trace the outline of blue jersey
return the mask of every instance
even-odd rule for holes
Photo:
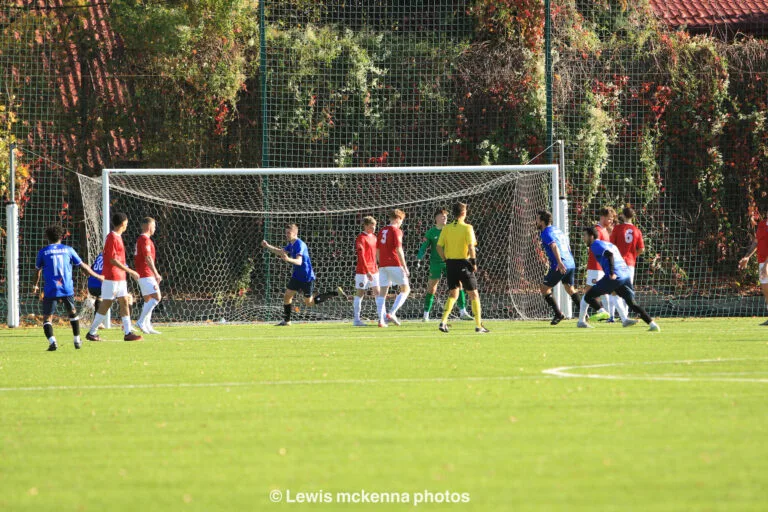
[[[301,265],[294,265],[292,276],[292,278],[300,282],[310,282],[315,280],[315,275],[312,268],[308,247],[301,239],[297,239],[284,247],[284,250],[290,258],[302,257],[302,261]]]
[[[550,267],[553,271],[557,268],[558,264],[557,260],[551,247],[552,242],[556,244],[562,261],[567,269],[575,269],[575,262],[570,247],[568,239],[562,231],[553,226],[549,226],[540,232],[540,236],[543,248],[550,262]]]
[[[74,249],[63,244],[51,244],[40,250],[37,256],[36,263],[36,268],[42,271],[42,275],[44,283],[44,297],[49,298],[66,297],[74,295],[74,287],[72,277],[72,265],[80,265],[82,261]]]
[[[613,273],[617,276],[617,280],[630,279],[630,274],[629,269],[620,253],[619,249],[612,243],[601,240],[596,240],[590,245],[590,249],[597,259],[600,265],[607,274],[610,267],[607,255],[610,252],[613,256]]]
[[[99,253],[91,266],[94,272],[101,275],[103,271],[103,254]],[[102,287],[102,281],[94,277],[89,276],[87,283],[88,288],[99,289]]]

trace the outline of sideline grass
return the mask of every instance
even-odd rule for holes
[[[417,510],[640,510],[765,510],[768,493],[768,330],[753,319],[711,320],[663,320],[661,334],[612,326],[577,331],[572,321],[552,329],[544,322],[488,322],[491,335],[475,336],[470,323],[456,323],[450,336],[436,332],[436,324],[406,323],[401,329],[354,328],[344,324],[296,325],[286,330],[263,325],[168,328],[150,341],[89,343],[75,352],[66,328],[57,328],[60,351],[46,354],[41,329],[0,330],[0,511],[349,510],[411,510],[413,504],[272,504],[269,491],[297,492],[446,492],[469,493],[469,504],[421,504]],[[541,373],[549,368],[612,364],[568,373],[630,377],[634,380],[563,378]],[[689,381],[645,380],[676,376],[693,379]],[[110,330],[104,337],[120,340],[119,330]]]

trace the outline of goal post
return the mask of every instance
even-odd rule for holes
[[[420,318],[428,274],[427,263],[419,270],[414,264],[424,233],[433,225],[434,211],[458,201],[469,202],[469,220],[477,231],[480,290],[486,318],[530,319],[550,316],[537,288],[546,269],[535,226],[536,210],[551,209],[555,223],[560,224],[560,168],[556,165],[498,165],[494,166],[216,169],[104,169],[101,180],[80,176],[90,259],[97,255],[109,230],[110,213],[120,210],[129,216],[129,228],[124,238],[129,258],[140,230],[140,219],[148,216],[157,219],[156,243],[159,270],[164,277],[161,287],[164,298],[155,314],[156,322],[187,323],[272,321],[282,312],[282,296],[291,268],[259,248],[262,238],[274,245],[284,245],[283,224],[297,222],[300,236],[308,245],[316,275],[318,292],[342,286],[352,295],[354,279],[354,242],[364,216],[373,215],[381,228],[387,224],[386,211],[400,207],[407,215],[404,227],[404,247],[411,272],[411,297],[402,313],[405,318]],[[303,310],[295,318],[302,320],[350,320],[352,305],[341,299]],[[441,308],[446,295],[444,279],[435,308]],[[371,299],[362,311],[373,318]]]

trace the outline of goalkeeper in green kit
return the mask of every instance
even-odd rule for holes
[[[447,223],[448,217],[448,210],[444,208],[439,208],[434,215],[435,225],[428,230],[424,236],[424,240],[421,245],[417,256],[418,260],[422,260],[429,249],[430,254],[429,267],[429,279],[425,296],[424,306],[423,321],[425,322],[429,321],[429,316],[435,301],[435,295],[440,280],[445,273],[446,265],[437,252],[437,243],[443,228]],[[457,305],[460,311],[460,319],[465,320],[475,320],[466,309],[466,296],[464,290],[460,289],[457,301]]]

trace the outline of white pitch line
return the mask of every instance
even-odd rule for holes
[[[693,382],[734,382],[757,383],[768,383],[768,378],[733,378],[699,376],[683,377],[668,375],[651,375],[647,376],[627,375],[617,375],[590,373],[571,373],[575,370],[585,370],[597,368],[624,367],[638,365],[690,364],[703,363],[711,363],[764,360],[765,358],[752,359],[748,358],[727,358],[725,359],[711,359],[689,360],[635,362],[615,363],[610,363],[576,366],[565,366],[543,370],[542,374],[563,378],[579,378],[605,380],[650,381]]]
[[[533,379],[541,379],[542,375],[522,375],[518,376],[463,377],[406,378],[392,379],[369,379],[303,380],[267,381],[239,382],[182,383],[115,384],[111,385],[57,386],[2,387],[0,387],[0,392],[27,391],[59,391],[82,390],[119,390],[177,388],[202,388],[235,387],[273,386],[296,385],[316,385],[325,384],[348,385],[387,384],[415,383],[469,382],[509,381]]]

